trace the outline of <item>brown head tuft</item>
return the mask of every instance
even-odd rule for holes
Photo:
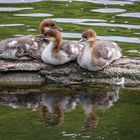
[[[86,29],[82,34],[82,38],[88,39],[93,38],[93,41],[97,40],[96,39],[96,32],[94,30],[90,29]]]
[[[39,28],[41,33],[43,34],[45,32],[45,28],[56,29],[58,27],[54,25],[57,23],[53,20],[49,19],[44,19],[40,24]]]

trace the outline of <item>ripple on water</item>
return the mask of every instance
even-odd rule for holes
[[[91,21],[92,22],[106,22],[106,20],[98,19],[79,19],[75,18],[77,19],[71,18],[53,18],[53,20],[57,21],[55,22],[68,23],[76,23],[87,22]]]
[[[53,16],[53,14],[41,13],[31,13],[29,14],[16,14],[13,16],[19,16],[32,17],[49,17]]]
[[[110,27],[118,27],[132,29],[140,29],[140,25],[136,25],[122,24],[118,24],[104,23],[76,23],[76,24],[90,26],[97,26]]]
[[[135,43],[140,44],[140,38],[134,37],[130,37],[116,36],[100,36],[96,38],[99,38],[97,39],[105,40],[109,40],[121,42],[131,43]]]
[[[126,52],[132,53],[136,53],[140,54],[140,51],[138,50],[129,50]]]
[[[112,0],[94,0],[93,3],[101,4],[108,5],[121,5],[124,4],[122,5],[127,4],[133,4],[135,2],[130,1],[126,1]]]
[[[127,1],[113,0],[51,0],[54,1],[73,1],[86,2],[94,3],[98,4],[111,5],[119,5],[132,4],[135,2],[133,1]]]
[[[97,36],[97,39],[102,40],[108,40],[122,42],[131,43],[135,43],[140,44],[140,38],[134,37],[130,37],[116,36]],[[82,35],[79,33],[62,33],[62,36],[65,38],[81,38]]]
[[[2,7],[1,9],[0,7],[0,11],[5,11],[3,12],[8,11],[8,12],[15,11],[25,10],[29,10],[34,9],[30,7],[24,8],[20,8],[8,7]]]
[[[63,33],[62,32],[62,37],[69,38],[81,38],[81,34],[79,33],[68,33],[70,32],[66,33],[67,32]]]
[[[0,0],[0,3],[23,3],[34,2],[38,2],[43,0]]]
[[[38,30],[36,29],[27,29],[27,31],[36,32]]]
[[[133,34],[140,35],[140,32],[136,32]]]
[[[100,9],[95,9],[90,11],[94,12],[107,13],[115,13],[127,11],[125,9],[113,8],[102,8]]]
[[[136,12],[138,13],[125,13],[116,15],[116,16],[125,17],[131,17],[140,18],[140,12]]]
[[[20,37],[25,35],[23,34],[17,34],[12,36],[16,37]]]
[[[25,24],[0,24],[0,27],[6,27],[19,26],[23,26]]]

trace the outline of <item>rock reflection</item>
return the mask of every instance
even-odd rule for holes
[[[39,107],[40,97],[39,95],[35,94],[21,95],[15,94],[11,94],[9,95],[0,95],[0,104],[3,105],[9,106],[13,108],[13,109],[20,108],[29,108],[33,110],[34,111]]]
[[[80,93],[70,95],[64,94],[49,94],[45,93],[35,94],[36,93],[30,94],[21,95],[17,94],[8,94],[10,95],[5,94],[1,94],[0,97],[0,105],[4,105],[9,106],[15,109],[18,108],[26,108],[31,109],[34,111],[38,110],[41,111],[42,118],[42,122],[49,126],[53,126],[60,125],[64,122],[64,112],[70,112],[74,110],[79,102],[82,107],[84,111],[85,115],[85,122],[81,128],[82,131],[90,131],[96,128],[98,124],[99,120],[99,118],[95,111],[98,109],[108,109],[113,106],[114,102],[116,102],[119,98],[119,90],[118,88],[108,89],[104,89],[103,87],[103,90],[98,89],[91,89],[87,91],[80,91]]]

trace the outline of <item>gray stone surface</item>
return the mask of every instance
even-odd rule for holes
[[[0,60],[0,85],[2,84],[6,84],[29,85],[41,84],[45,82],[50,83],[48,84],[67,85],[73,85],[90,84],[94,85],[103,84],[115,85],[123,76],[125,80],[125,86],[140,86],[140,58],[132,58],[134,59],[126,58],[121,58],[121,59],[112,63],[111,65],[100,71],[95,72],[91,72],[80,67],[76,62],[72,62],[64,65],[58,66],[54,66],[48,65],[44,63],[36,61],[8,61]]]

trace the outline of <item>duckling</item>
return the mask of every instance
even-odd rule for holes
[[[49,42],[48,46],[46,47],[45,48],[42,53],[41,56],[42,61],[44,61],[46,63],[54,65],[61,65],[71,61],[75,59],[75,57],[77,54],[77,50],[75,50],[73,51],[71,46],[67,44],[67,47],[71,47],[66,51],[64,51],[62,47],[63,45],[63,39],[62,39],[60,31],[59,31],[55,29],[50,29],[48,30],[44,33],[46,37]]]
[[[72,55],[73,53],[73,60],[76,61],[79,51],[83,48],[83,43],[81,42],[80,44],[79,41],[64,40],[62,40],[61,45],[61,50],[63,50],[63,52],[67,53],[71,52]],[[50,19],[49,19],[49,23],[48,20],[48,19],[44,19],[40,24],[40,32],[41,34],[45,34],[46,31],[50,29],[56,29],[56,27],[57,27],[58,30],[62,30],[62,28],[58,26],[55,27],[47,28],[49,27],[48,22],[49,24],[54,25],[55,23],[55,21]]]
[[[96,71],[100,70],[104,68],[108,65],[115,60],[119,59],[122,56],[120,47],[114,42],[110,41],[98,40],[96,40],[96,33],[95,31],[91,29],[88,29],[84,31],[82,35],[82,40],[81,38],[80,42],[85,42],[85,46],[84,46],[83,50],[80,51],[78,55],[77,60],[78,64],[85,69],[89,70],[90,71]]]
[[[34,35],[26,35],[21,37],[13,38],[8,39],[0,41],[0,59],[5,59],[22,60],[38,59],[40,60],[41,53],[44,48],[43,44],[48,42],[46,39],[44,34],[39,34],[41,35],[32,36]],[[52,20],[48,19],[45,21],[45,25],[41,23],[40,26],[40,30],[44,31],[45,29],[43,28],[51,28],[56,29],[58,28]]]

